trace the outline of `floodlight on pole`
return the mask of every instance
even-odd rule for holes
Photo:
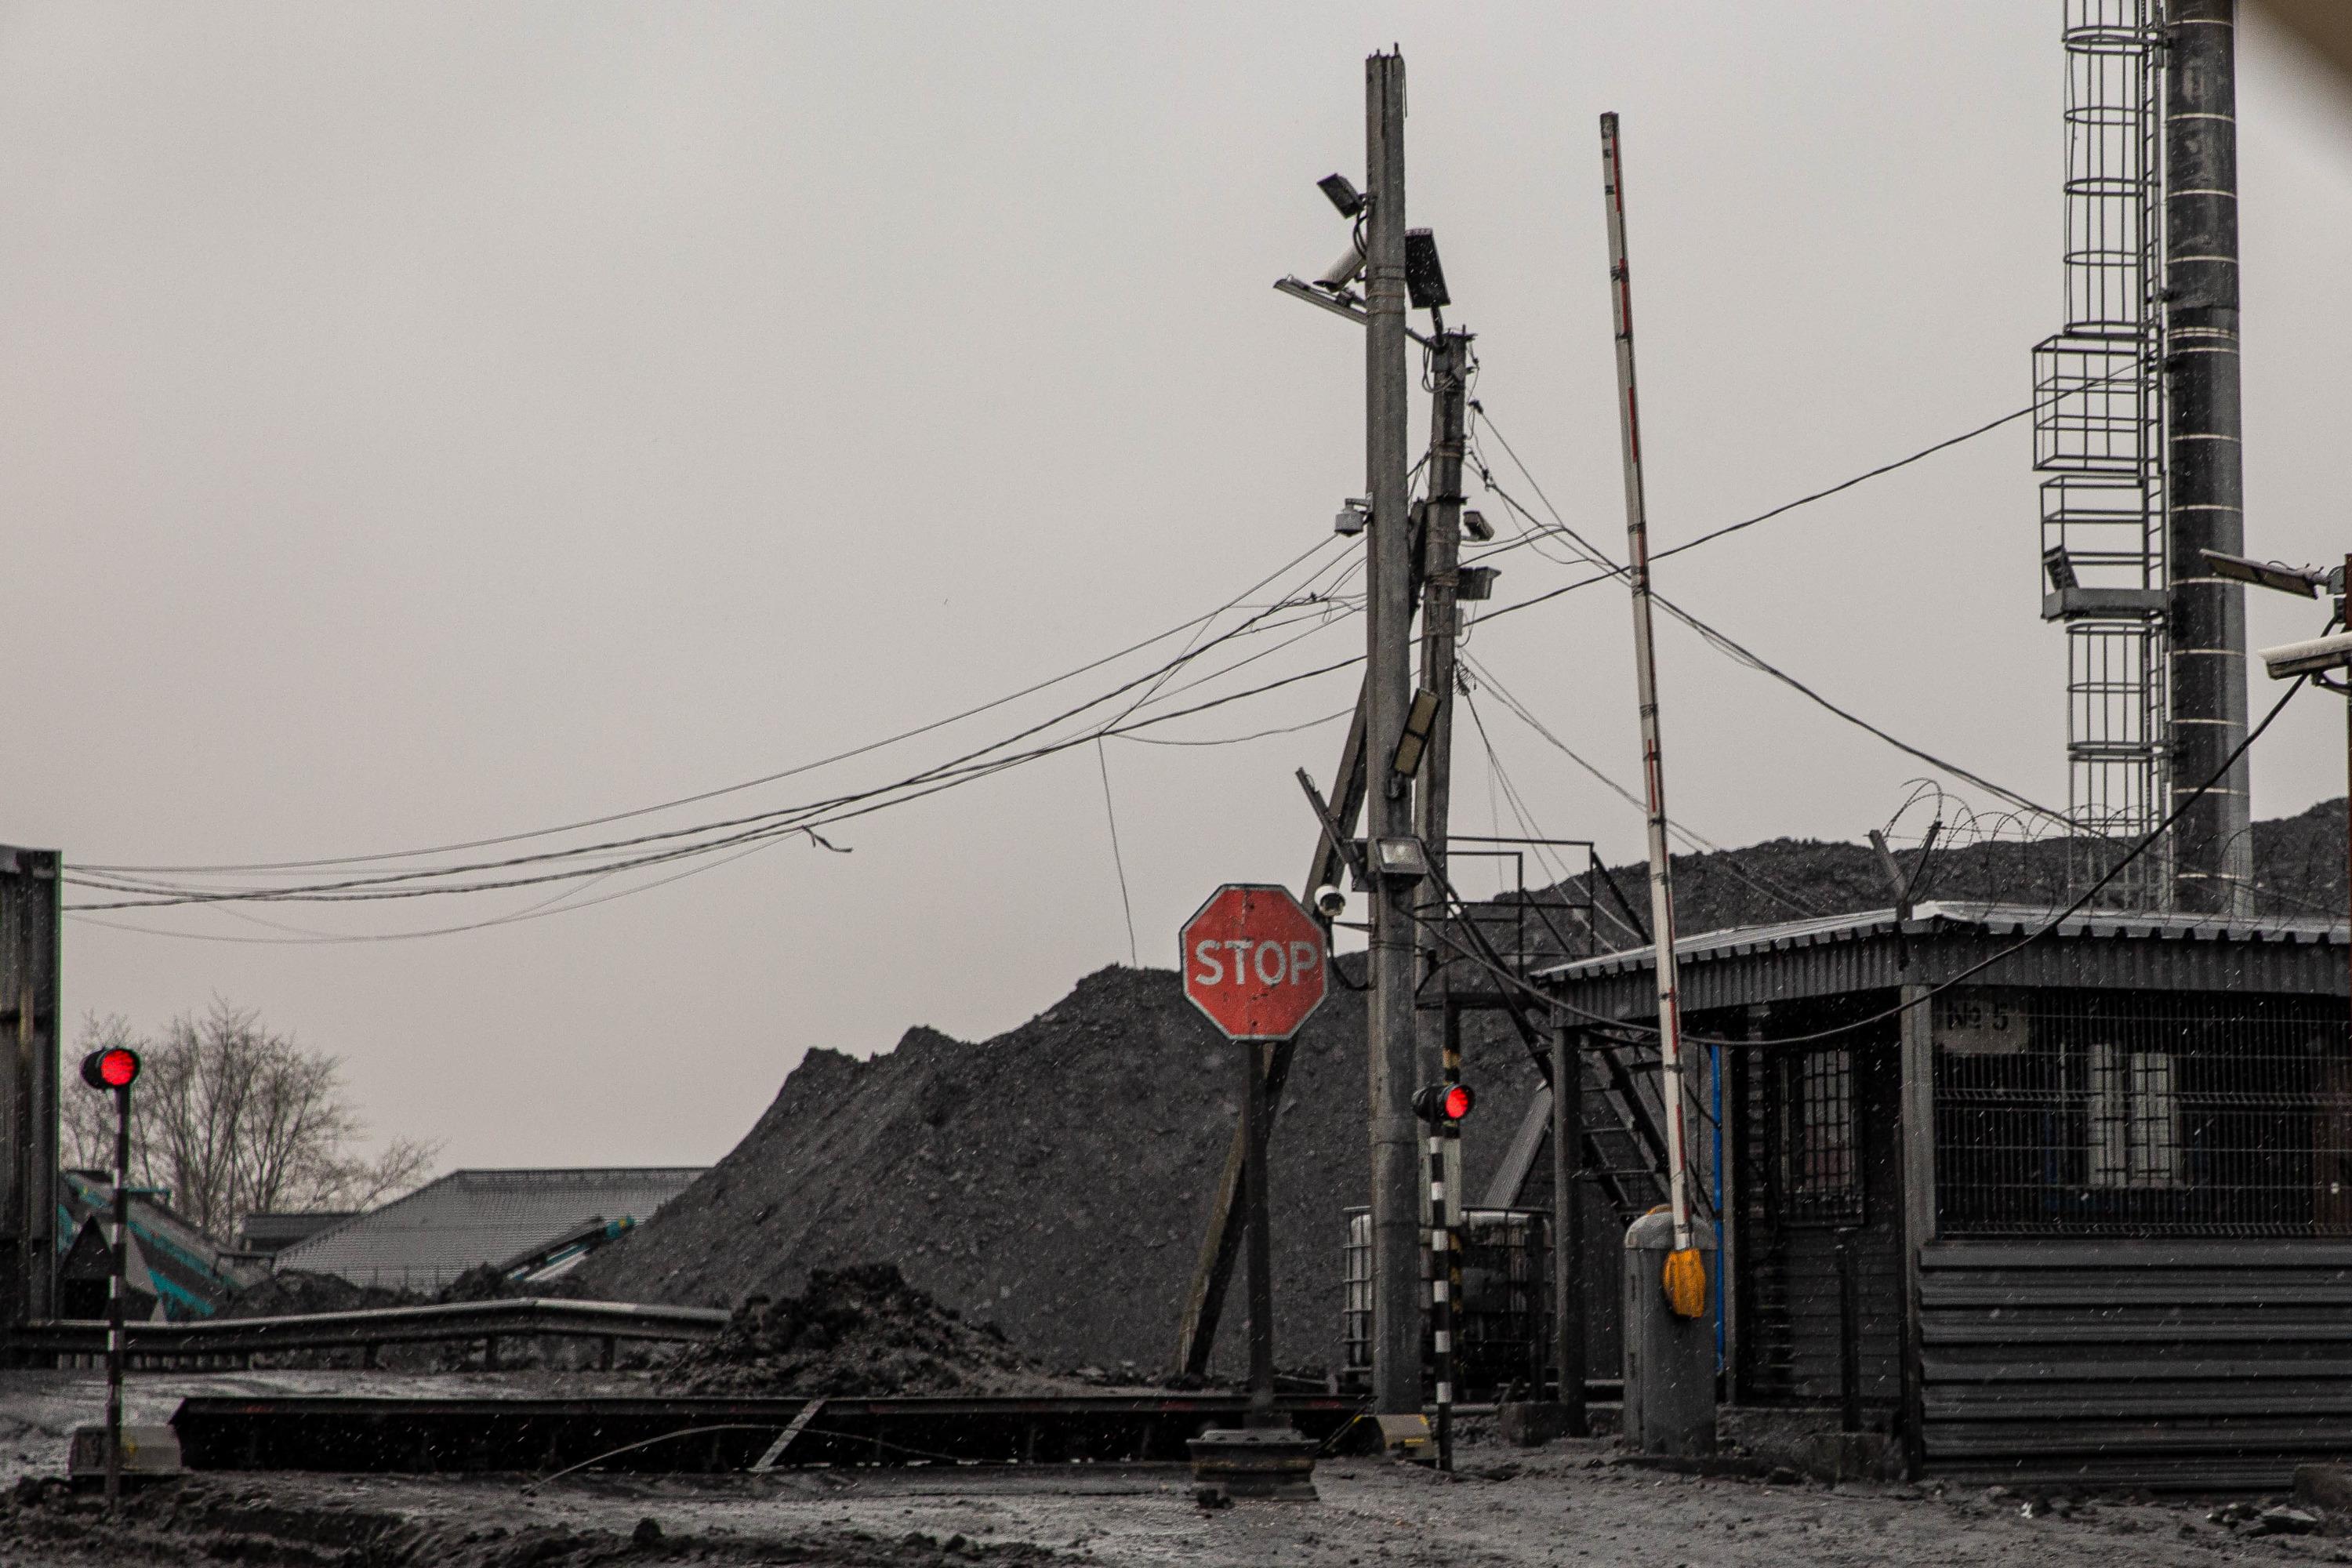
[[[1272,286],[1278,291],[1306,301],[1360,325],[1368,324],[1369,318],[1359,297],[1349,291],[1330,292],[1291,275],[1276,279]],[[1433,341],[1429,336],[1408,327],[1405,335],[1414,342],[1428,346]]]
[[[1383,881],[1417,883],[1430,875],[1429,862],[1424,847],[1415,837],[1381,837],[1372,842],[1373,870]]]
[[[2063,544],[2045,551],[2043,558],[2044,569],[2053,591],[2063,594],[2079,587],[2079,579],[2069,552]]]
[[[1425,228],[1407,229],[1405,237],[1405,268],[1408,293],[1412,304],[1415,309],[1441,310],[1451,303],[1433,230]]]
[[[1274,285],[1277,290],[1316,305],[1360,324],[1364,324],[1368,319],[1359,298],[1350,292],[1328,292],[1291,274],[1276,280]]]
[[[2210,550],[2200,552],[2209,569],[2217,576],[2309,598],[2315,598],[2324,591],[2341,593],[2344,585],[2344,573],[2341,567],[2326,570],[2294,566],[2276,562],[2263,562]]]
[[[1336,172],[1317,181],[1318,186],[1343,217],[1353,219],[1361,214],[1368,205],[1364,197],[1346,176]]]

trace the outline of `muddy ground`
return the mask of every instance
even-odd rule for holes
[[[804,1471],[767,1478],[572,1477],[527,1493],[524,1477],[445,1479],[215,1473],[141,1495],[117,1520],[45,1479],[61,1475],[66,1430],[97,1415],[100,1384],[89,1373],[0,1373],[0,1563],[10,1568],[94,1568],[94,1564],[253,1563],[359,1568],[521,1568],[521,1564],[792,1563],[863,1568],[929,1568],[948,1564],[1234,1564],[1240,1568],[1372,1568],[1377,1565],[1728,1564],[2192,1564],[2352,1562],[2352,1534],[2257,1535],[2254,1524],[2210,1521],[2215,1500],[2158,1501],[1952,1489],[1691,1478],[1627,1463],[1601,1439],[1512,1449],[1472,1419],[1451,1479],[1416,1466],[1363,1458],[1325,1462],[1319,1502],[1201,1509],[1181,1468],[1054,1467],[1034,1471]],[[159,1419],[189,1392],[385,1392],[345,1373],[139,1377],[131,1385],[133,1419]],[[404,1393],[543,1393],[550,1378],[510,1373],[396,1380]],[[643,1391],[642,1383],[616,1375],[610,1391]]]
[[[1364,1568],[1370,1564],[2193,1564],[2352,1561],[2342,1537],[2258,1536],[2206,1520],[2209,1506],[2084,1500],[2061,1516],[2015,1499],[1901,1487],[1784,1485],[1664,1474],[1620,1462],[1600,1442],[1563,1443],[1528,1454],[1471,1439],[1452,1479],[1410,1465],[1362,1459],[1325,1465],[1318,1503],[1240,1503],[1214,1511],[1196,1506],[1181,1468],[1160,1466],[1006,1475],[806,1472],[774,1478],[583,1478],[526,1495],[518,1478],[449,1479],[218,1475],[143,1495],[110,1522],[92,1499],[58,1497],[0,1505],[0,1558],[23,1568],[128,1563],[268,1562],[393,1568],[552,1563],[779,1563],[877,1565],[1048,1563]]]

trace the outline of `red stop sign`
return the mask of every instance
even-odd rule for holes
[[[1282,1039],[1291,1037],[1323,1001],[1326,992],[1326,943],[1323,931],[1287,889],[1274,885],[1229,885],[1220,889],[1183,926],[1180,938],[1185,994],[1228,1037],[1238,1040]]]

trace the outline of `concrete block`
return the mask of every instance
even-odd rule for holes
[[[1868,1432],[1849,1433],[1834,1431],[1809,1435],[1799,1443],[1796,1455],[1799,1468],[1811,1477],[1833,1483],[1860,1480],[1890,1481],[1903,1479],[1905,1465],[1901,1444],[1886,1434]]]
[[[1663,1268],[1673,1247],[1673,1223],[1668,1214],[1655,1213],[1636,1219],[1625,1233],[1623,1293],[1624,1357],[1623,1442],[1636,1453],[1687,1458],[1713,1454],[1717,1445],[1715,1331],[1712,1308],[1695,1318],[1681,1318],[1669,1308],[1662,1283]],[[1692,1233],[1711,1279],[1716,1265],[1714,1251],[1700,1230]]]
[[[1313,1501],[1319,1497],[1312,1478],[1319,1444],[1286,1426],[1261,1428],[1213,1429],[1189,1442],[1197,1497],[1211,1502],[1239,1499]]]
[[[1496,1407],[1496,1423],[1505,1440],[1521,1447],[1538,1447],[1570,1434],[1568,1406],[1555,1402],[1506,1402]]]
[[[175,1429],[167,1425],[125,1425],[121,1429],[121,1475],[127,1482],[136,1483],[172,1478],[183,1474],[182,1455]],[[68,1468],[69,1480],[80,1486],[101,1484],[106,1471],[106,1428],[101,1423],[77,1426],[70,1435]]]

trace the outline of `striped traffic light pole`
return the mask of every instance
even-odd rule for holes
[[[140,1060],[135,1051],[118,1047],[89,1053],[81,1063],[82,1079],[93,1089],[112,1090],[117,1112],[116,1145],[113,1175],[111,1257],[109,1287],[108,1384],[106,1416],[105,1499],[110,1510],[118,1503],[121,1489],[122,1407],[121,1395],[125,1359],[125,1298],[127,1279],[129,1128],[131,1087],[140,1072]]]
[[[1459,1278],[1456,1267],[1457,1242],[1448,1205],[1445,1153],[1447,1142],[1469,1112],[1475,1098],[1469,1087],[1454,1079],[1423,1088],[1415,1098],[1415,1110],[1429,1128],[1427,1139],[1431,1212],[1430,1244],[1431,1321],[1436,1414],[1435,1423],[1439,1468],[1450,1472],[1452,1466],[1452,1407],[1454,1396],[1454,1310]]]

